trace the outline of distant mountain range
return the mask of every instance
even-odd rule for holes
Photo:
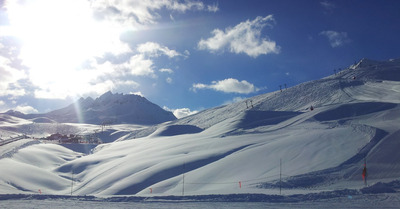
[[[32,120],[34,122],[38,122],[42,123],[49,122],[72,123],[104,124],[131,124],[152,125],[174,120],[177,118],[170,112],[165,110],[141,96],[130,94],[114,94],[109,91],[95,99],[89,97],[85,98],[81,98],[77,101],[64,108],[41,114],[26,114],[16,111],[10,110],[3,114],[5,114],[20,118]]]

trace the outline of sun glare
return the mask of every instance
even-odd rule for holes
[[[47,0],[32,0],[21,3],[16,3],[20,1],[13,1],[7,2],[7,9],[10,21],[10,29],[14,35],[18,37],[22,42],[22,46],[20,57],[25,65],[30,68],[30,77],[32,82],[44,91],[47,89],[58,90],[60,94],[78,94],[93,78],[93,73],[86,73],[80,74],[86,69],[82,69],[81,64],[85,61],[96,56],[100,56],[106,52],[115,53],[121,51],[127,51],[129,47],[123,44],[119,40],[119,35],[121,30],[114,25],[112,26],[105,23],[101,23],[93,19],[92,12],[88,1],[76,0],[65,0],[61,1]],[[74,85],[74,88],[65,90],[68,83]],[[60,99],[68,95],[59,95]]]

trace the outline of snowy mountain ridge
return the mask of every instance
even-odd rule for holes
[[[153,103],[152,103],[145,98],[138,95],[128,94],[129,95],[119,94],[114,94],[110,91],[95,99],[88,97],[86,99],[82,98],[67,107],[44,114],[31,114],[25,115],[15,111],[9,111],[5,113],[16,117],[35,120],[36,121],[38,117],[43,122],[47,118],[49,122],[56,121],[62,123],[78,123],[101,124],[122,124],[120,123],[134,124],[151,125],[173,120],[177,118],[170,112],[166,111]]]

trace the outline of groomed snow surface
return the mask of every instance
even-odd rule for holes
[[[291,201],[282,202],[270,201],[263,195],[263,202],[257,201],[248,196],[242,195],[242,201],[236,201],[229,196],[220,196],[220,199],[216,196],[210,197],[214,199],[200,199],[199,197],[182,199],[178,199],[173,197],[160,199],[153,198],[127,198],[101,199],[93,197],[84,196],[74,197],[48,197],[44,196],[28,197],[15,197],[8,199],[1,197],[0,206],[3,208],[16,208],[20,209],[41,208],[62,208],[71,209],[94,208],[102,208],[106,209],[113,208],[131,208],[140,209],[144,208],[149,209],[184,209],[188,208],[199,209],[219,208],[223,209],[238,208],[250,208],[254,209],[275,208],[285,209],[294,208],[314,209],[327,208],[397,208],[400,203],[399,196],[395,193],[387,193],[385,194],[367,194],[355,196],[342,194],[341,197],[317,198],[315,199],[301,200],[297,197],[289,198],[284,198]],[[275,197],[270,199],[280,199]],[[252,195],[255,196],[262,196],[260,195]]]
[[[102,132],[98,132],[99,126],[87,124],[42,124],[0,114],[1,142],[26,133],[26,139],[21,139],[0,146],[0,200],[0,208],[20,203],[21,208],[27,204],[43,204],[61,201],[63,205],[74,208],[70,201],[88,206],[113,207],[114,202],[135,201],[134,208],[171,208],[165,202],[178,202],[185,207],[223,208],[234,205],[219,202],[243,202],[236,206],[259,208],[268,207],[291,208],[350,207],[398,207],[400,200],[400,151],[400,60],[382,62],[363,60],[337,74],[318,80],[305,83],[280,91],[257,96],[237,103],[210,109],[185,118],[153,126],[123,125],[107,126]],[[94,148],[87,145],[61,145],[28,138],[44,136],[57,130],[76,133],[97,133],[104,143]],[[368,168],[367,186],[363,181],[362,175],[365,160]],[[71,194],[80,198],[68,198]],[[125,207],[123,203],[119,203],[117,207]],[[118,199],[95,199],[125,197]],[[266,203],[243,203],[251,201]],[[129,201],[128,197],[138,197]],[[41,197],[46,201],[39,201]]]

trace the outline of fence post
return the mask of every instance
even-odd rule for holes
[[[282,159],[280,159],[280,195],[281,195],[282,181]]]
[[[71,191],[70,195],[72,196],[73,192],[73,168],[71,171]]]
[[[184,196],[184,191],[185,187],[184,189],[185,183],[185,162],[183,166],[182,181],[183,181],[182,188],[182,196]]]

